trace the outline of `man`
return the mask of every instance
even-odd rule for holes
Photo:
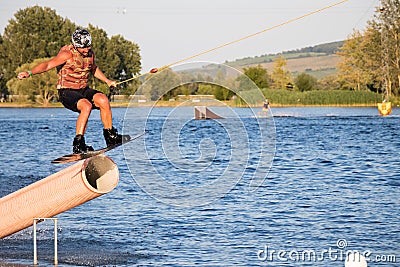
[[[84,137],[89,117],[92,109],[99,109],[102,122],[104,127],[103,133],[107,146],[120,143],[126,142],[130,140],[130,135],[120,135],[112,125],[112,113],[109,101],[107,96],[99,91],[88,88],[88,79],[90,73],[105,83],[110,87],[116,87],[116,82],[107,78],[95,63],[94,54],[91,48],[92,39],[90,34],[87,30],[81,29],[77,29],[72,36],[72,44],[62,47],[57,56],[32,68],[30,71],[21,72],[17,75],[19,79],[27,78],[33,75],[45,72],[56,67],[58,72],[58,78],[57,87],[60,102],[68,109],[79,113],[76,123],[76,135],[73,142],[73,153],[81,153],[93,151],[93,147],[86,145]]]

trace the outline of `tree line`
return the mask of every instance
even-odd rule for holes
[[[398,97],[400,93],[400,0],[382,0],[382,5],[376,11],[373,19],[369,21],[365,30],[361,31],[354,31],[351,35],[345,42],[339,53],[342,59],[339,65],[339,73],[337,78],[341,83],[342,88],[354,90],[358,91],[363,90],[369,90],[384,94],[384,98]]]
[[[293,89],[298,91],[327,90],[336,90],[367,91],[382,95],[381,99],[394,100],[400,96],[400,0],[381,0],[381,7],[377,7],[373,18],[369,20],[364,30],[354,30],[344,42],[336,42],[324,45],[306,48],[298,50],[296,52],[312,52],[335,53],[340,56],[341,60],[337,67],[337,73],[317,80],[306,73],[302,73],[295,77],[284,71],[285,63],[282,58],[276,60],[274,69],[271,73],[267,73],[258,67],[245,68],[244,72],[263,88],[283,90],[286,89]],[[287,84],[295,86],[285,86]],[[340,45],[339,49],[336,48]]]
[[[285,69],[285,62],[284,58],[278,58],[275,62],[275,66],[271,73],[267,73],[267,70],[263,70],[260,66],[256,67],[245,68],[244,73],[250,77],[260,88],[281,90],[288,89],[303,92],[317,90],[344,90],[360,92],[372,92],[380,95],[382,100],[394,100],[400,96],[400,0],[382,0],[382,5],[378,7],[372,19],[368,21],[366,29],[362,30],[354,30],[347,39],[343,42],[338,50],[334,47],[339,43],[331,43],[330,47],[316,47],[316,49],[309,49],[309,51],[325,51],[326,49],[339,55],[341,59],[338,65],[338,72],[334,75],[325,77],[318,80],[306,73],[302,73],[293,78]],[[368,99],[373,99],[372,94]]]
[[[71,43],[71,35],[78,28],[84,28],[58,15],[55,10],[45,7],[35,6],[17,11],[4,30],[4,34],[0,36],[0,94],[4,96],[12,94],[20,95],[39,96],[40,100],[45,104],[57,97],[55,83],[57,75],[54,69],[47,74],[38,75],[30,79],[18,81],[15,77],[18,72],[29,70],[32,66],[57,55],[61,47]],[[92,34],[92,48],[96,55],[96,63],[109,78],[119,81],[134,77],[141,69],[139,46],[120,35],[109,37],[103,29],[90,24],[85,28]],[[134,92],[137,87],[137,83],[133,82],[119,86],[120,92],[128,94]],[[108,88],[98,80],[90,79],[91,86],[108,94]]]
[[[287,70],[287,62],[283,54],[274,60],[274,66],[271,72],[259,65],[243,69],[243,75],[232,79],[226,73],[218,72],[214,75],[205,75],[197,78],[189,73],[175,73],[169,68],[153,76],[151,81],[141,86],[138,93],[146,95],[148,99],[155,100],[161,99],[168,100],[180,95],[201,94],[211,94],[220,100],[230,100],[235,94],[228,89],[217,84],[223,79],[233,86],[239,84],[240,91],[252,90],[253,86],[248,86],[248,77],[263,92],[266,98],[274,94],[283,101],[293,95],[298,99],[298,93],[304,92],[321,91],[317,94],[306,94],[314,97],[327,95],[325,100],[321,99],[321,103],[333,102],[336,94],[328,93],[328,91],[343,91],[366,92],[361,94],[363,99],[374,102],[379,96],[389,99],[399,97],[400,90],[400,0],[382,0],[382,7],[378,8],[373,18],[369,21],[365,30],[353,32],[337,51],[337,43],[332,43],[328,46],[305,48],[313,51],[328,50],[337,53],[341,58],[337,74],[318,79],[307,73],[301,73],[295,76]],[[0,83],[1,93],[40,95],[40,100],[44,103],[50,101],[55,95],[55,73],[35,76],[31,79],[19,81],[14,78],[17,72],[28,69],[32,66],[56,54],[60,47],[70,42],[71,34],[77,27],[74,23],[57,15],[54,10],[37,6],[18,11],[5,29],[4,35],[0,37]],[[139,46],[119,35],[109,38],[105,31],[90,24],[87,28],[93,36],[93,49],[96,53],[97,63],[110,78],[120,81],[133,77],[141,70]],[[135,79],[131,82],[122,84],[118,93],[129,95],[139,88],[139,84],[145,81]],[[187,76],[193,76],[193,80],[205,81],[183,84],[171,90],[164,91],[182,78],[184,74],[186,80],[191,80]],[[107,93],[106,86],[93,79],[91,82],[93,87]],[[339,98],[349,97],[354,98],[354,94],[342,93]],[[273,90],[282,92],[277,94]],[[348,103],[344,100],[340,103]]]

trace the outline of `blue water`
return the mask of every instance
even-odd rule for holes
[[[107,154],[117,163],[120,171],[120,184],[111,192],[57,216],[59,221],[58,234],[59,266],[330,266],[343,266],[346,251],[357,250],[367,254],[371,266],[398,266],[400,259],[400,200],[400,110],[395,109],[390,117],[379,117],[375,108],[276,108],[272,110],[274,117],[256,119],[257,113],[247,109],[212,108],[216,113],[224,115],[228,119],[216,121],[193,121],[193,107],[159,108],[149,110],[144,108],[114,109],[114,124],[120,129],[133,134],[148,130],[145,136]],[[0,197],[59,171],[66,166],[50,164],[51,160],[70,151],[75,129],[76,114],[64,109],[0,109]],[[33,259],[32,227],[0,240],[0,262],[31,264]],[[38,257],[40,266],[51,266],[53,258],[53,228],[50,221],[38,224]],[[86,136],[87,143],[97,148],[104,147],[99,112],[93,111]],[[301,257],[304,252],[315,252],[315,258]]]

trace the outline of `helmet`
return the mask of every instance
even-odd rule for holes
[[[72,41],[73,45],[77,48],[83,48],[91,46],[92,40],[90,33],[86,30],[84,29],[78,29],[73,33],[72,37]]]

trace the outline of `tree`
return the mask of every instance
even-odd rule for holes
[[[382,6],[375,15],[373,20],[369,21],[367,27],[363,32],[355,31],[346,41],[339,53],[342,59],[339,65],[339,79],[345,88],[356,90],[361,90],[386,91],[390,94],[399,95],[400,81],[400,0],[382,0]]]
[[[400,88],[400,0],[382,0],[382,5],[376,17],[377,23],[380,27],[381,31],[382,49],[383,68],[383,75],[386,88],[390,95],[390,91],[398,95]]]
[[[1,85],[15,76],[15,70],[23,64],[32,62],[37,58],[45,58],[54,57],[62,46],[71,43],[71,34],[79,27],[68,19],[64,19],[57,14],[55,10],[45,7],[34,6],[18,11],[15,15],[15,19],[11,19],[4,32],[4,36],[0,38],[0,75],[0,89],[3,92],[8,90]],[[90,24],[87,28],[93,37],[92,46],[96,56],[96,63],[105,73],[108,78],[121,81],[134,77],[141,70],[139,50],[138,46],[119,35],[108,38],[105,31]],[[139,82],[136,79],[131,82],[123,84],[119,86],[120,92],[126,94],[130,94],[135,91]],[[98,80],[92,78],[90,81],[92,87],[97,89],[108,94],[108,88]]]
[[[55,69],[49,71],[32,77],[28,79],[18,80],[20,79],[14,78],[7,82],[8,87],[13,94],[23,95],[27,95],[31,97],[34,101],[40,103],[44,106],[48,106],[50,101],[57,97],[57,90],[55,86],[57,79],[57,74]],[[24,64],[20,67],[16,69],[16,73],[29,69],[36,65],[50,59],[48,58],[43,58],[41,59],[37,59],[30,63]],[[38,98],[35,97],[38,96]]]
[[[5,68],[5,79],[8,80],[14,76],[16,68],[24,63],[31,62],[37,58],[45,58],[53,56],[57,54],[61,46],[70,41],[71,32],[77,28],[72,22],[59,16],[55,11],[46,7],[36,6],[17,11],[15,15],[15,19],[10,20],[4,31],[2,49],[5,52],[0,54],[0,65]],[[68,31],[68,35],[64,34]]]
[[[342,87],[336,75],[330,75],[332,76],[327,76],[318,80],[317,83],[317,88],[320,90],[338,90]]]
[[[269,86],[270,77],[269,77],[267,69],[262,68],[261,64],[256,67],[254,67],[244,68],[244,74],[249,78],[260,88],[268,88]]]
[[[296,87],[302,92],[307,91],[317,90],[317,79],[314,77],[310,75],[305,73],[302,73],[296,77],[295,82]]]
[[[286,59],[282,56],[274,60],[274,68],[272,73],[271,76],[273,83],[273,88],[276,89],[286,89],[288,85],[292,83],[292,80],[290,72],[286,69],[287,63]]]
[[[92,46],[96,56],[96,63],[105,74],[112,79],[119,81],[124,81],[133,77],[139,73],[141,69],[139,49],[138,45],[125,39],[125,38],[120,35],[112,36],[109,40],[106,33],[106,32],[100,28],[89,25],[88,30],[92,36],[93,42]],[[128,94],[126,95],[133,94],[137,88],[139,84],[138,80],[133,79],[129,84],[126,83],[122,84],[118,87],[119,93]],[[101,85],[100,81],[93,79],[94,87]]]
[[[143,89],[143,93],[153,101],[159,100],[166,95],[172,90],[176,88],[179,83],[179,76],[173,71],[169,68],[164,69],[155,74],[149,75],[146,82],[142,89]]]
[[[372,84],[379,81],[376,80],[378,76],[379,70],[381,63],[376,57],[381,54],[377,51],[376,46],[370,46],[377,43],[373,41],[375,36],[371,28],[364,33],[355,30],[350,37],[345,42],[343,46],[338,53],[341,58],[341,60],[338,65],[339,73],[338,75],[343,84],[344,89],[350,89],[358,91],[368,89],[368,84]]]
[[[111,77],[112,70],[112,66],[118,65],[112,61],[108,55],[107,50],[107,44],[109,40],[107,34],[104,30],[89,24],[87,29],[90,33],[92,37],[92,49],[95,54],[95,62],[98,67],[102,70],[107,77]],[[102,82],[92,76],[88,76],[90,77],[89,85],[90,83],[91,87],[104,93],[108,95],[109,91],[108,86],[104,86]]]
[[[213,95],[215,90],[215,89],[214,85],[207,83],[199,83],[198,85],[198,89],[197,94],[202,95]]]
[[[214,95],[217,100],[224,101],[231,99],[234,94],[232,91],[226,88],[219,85],[214,85]]]
[[[0,98],[1,98],[5,97],[8,93],[7,86],[6,88],[6,83],[7,81],[5,77],[6,73],[6,69],[4,65],[2,63],[1,57],[2,59],[4,57],[1,55],[5,55],[5,52],[3,44],[3,39],[1,35],[0,36],[0,67],[1,65],[0,70]],[[3,63],[4,64],[4,61]]]

